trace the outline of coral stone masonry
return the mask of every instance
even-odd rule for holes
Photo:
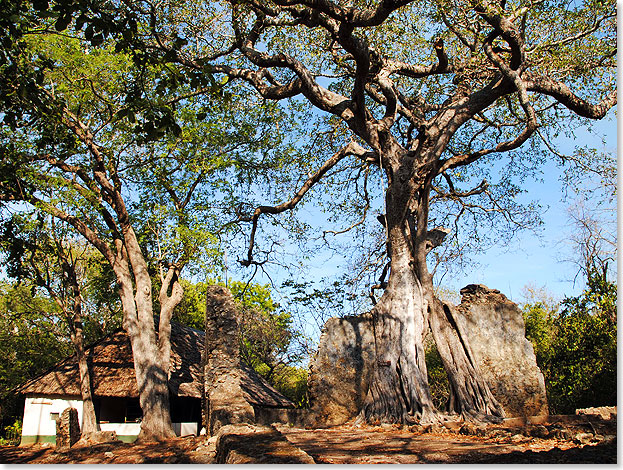
[[[511,301],[497,290],[490,289],[483,285],[470,284],[461,290],[462,300],[458,308],[457,323],[469,340],[472,351],[481,371],[493,394],[503,407],[507,417],[548,415],[548,409],[544,377],[537,365],[532,343],[525,337],[525,326],[521,310]]]
[[[514,417],[548,415],[548,410],[544,379],[537,365],[532,345],[525,337],[525,327],[521,311],[515,304],[498,291],[479,285],[472,284],[461,290],[462,302],[458,307],[452,307],[462,336],[468,340],[477,365],[493,395],[503,407],[506,417]],[[312,363],[309,382],[311,411],[309,421],[310,426],[333,426],[345,423],[357,415],[368,391],[375,353],[372,320],[368,313],[360,316],[328,319],[323,329],[317,354]]]
[[[238,312],[231,294],[229,290],[220,286],[208,286],[205,323],[206,332],[205,341],[205,356],[204,377],[206,405],[204,413],[205,427],[209,435],[214,435],[220,427],[229,424],[252,423],[256,420],[253,407],[247,400],[241,387],[241,374],[238,337],[239,331]]]

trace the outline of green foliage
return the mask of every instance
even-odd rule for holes
[[[12,425],[5,426],[3,430],[4,437],[0,437],[0,445],[18,445],[21,439],[22,425],[22,420],[17,418]]]
[[[19,403],[13,391],[16,387],[50,367],[63,358],[71,354],[72,348],[66,337],[60,335],[56,323],[58,319],[50,315],[59,310],[51,300],[37,294],[28,285],[10,284],[3,280],[0,284],[0,352],[0,413],[3,418],[9,416],[18,416],[22,410],[17,408]]]
[[[301,333],[294,329],[292,315],[273,301],[269,286],[230,280],[227,286],[230,290],[241,313],[240,330],[240,352],[243,360],[277,389],[299,406],[307,406],[307,370],[296,365],[305,356],[297,343]],[[173,320],[200,330],[205,329],[205,298],[207,285],[217,281],[193,283],[183,280],[182,285],[185,291],[183,300],[174,311]],[[217,284],[224,285],[223,281]]]
[[[274,376],[273,383],[276,389],[293,402],[298,408],[305,408],[309,407],[308,385],[308,369],[301,367],[283,365]]]
[[[593,270],[589,275],[587,288],[581,295],[564,299],[559,310],[541,303],[529,304],[524,307],[524,316],[526,323],[526,335],[531,341],[535,349],[538,363],[545,377],[550,413],[555,414],[573,414],[575,409],[594,406],[616,405],[617,396],[617,365],[616,284],[607,280],[605,274]]]
[[[450,388],[447,375],[442,362],[441,357],[435,345],[434,341],[428,341],[425,345],[425,357],[428,375],[429,385],[433,403],[435,407],[440,410],[444,410],[447,406],[450,395]]]

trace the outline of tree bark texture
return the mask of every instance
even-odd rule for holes
[[[77,325],[81,320],[76,320],[76,331],[72,336],[72,340],[76,353],[78,363],[80,380],[80,388],[83,407],[81,433],[84,436],[101,430],[97,420],[93,400],[91,380],[88,364],[88,359],[84,349],[84,345],[82,331],[82,325]]]
[[[139,252],[130,257],[134,275],[135,287],[130,274],[130,267],[128,261],[118,263],[116,271],[122,303],[124,316],[123,325],[129,336],[132,348],[140,404],[143,414],[143,418],[138,439],[142,441],[163,440],[175,436],[170,416],[168,380],[168,369],[163,365],[155,330],[151,289],[151,281],[145,265],[143,269],[136,269],[137,258],[143,258],[138,245],[134,245]]]
[[[93,397],[90,372],[88,365],[88,361],[84,347],[84,342],[82,318],[82,297],[74,262],[70,262],[67,256],[61,262],[63,272],[64,282],[66,285],[67,291],[71,293],[70,297],[71,307],[68,320],[69,324],[70,336],[76,355],[79,369],[80,389],[83,406],[81,433],[82,437],[100,430],[95,411]]]
[[[435,299],[434,307],[431,311],[429,322],[434,340],[442,360],[450,385],[450,396],[446,411],[459,414],[463,419],[471,421],[488,421],[499,422],[505,416],[503,408],[493,396],[488,386],[484,380],[472,353],[469,343],[455,319],[455,314],[452,307]]]
[[[373,310],[376,356],[370,388],[359,417],[370,423],[388,422],[393,423],[433,422],[437,420],[428,383],[423,340],[427,326],[428,307],[421,283],[414,268],[415,260],[413,241],[414,235],[409,210],[411,186],[403,184],[391,185],[391,179],[387,194],[387,208],[386,225],[388,232],[388,253],[391,259],[391,269],[386,290]]]

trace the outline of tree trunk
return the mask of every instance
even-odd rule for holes
[[[71,295],[69,301],[71,305],[70,311],[68,317],[70,337],[75,350],[79,369],[80,389],[83,405],[81,434],[83,437],[100,430],[97,420],[94,406],[91,382],[91,378],[84,346],[84,342],[82,318],[82,297],[74,263],[69,262],[66,257],[62,262],[62,267],[64,275],[64,282],[68,291]]]
[[[499,422],[504,416],[504,410],[492,394],[488,386],[484,380],[474,359],[469,343],[461,331],[450,305],[444,304],[436,299],[429,320],[430,327],[450,383],[450,396],[447,412],[460,414],[463,419],[473,421],[488,421]]]
[[[72,340],[76,353],[79,369],[81,397],[83,402],[83,408],[81,433],[82,437],[101,430],[97,421],[94,405],[92,392],[91,379],[86,354],[84,348],[84,344],[81,319],[77,318],[74,322],[75,331],[72,335]]]
[[[179,281],[179,268],[175,266],[170,266],[167,275],[163,277],[159,296],[160,304],[160,314],[158,332],[158,347],[160,356],[161,364],[164,370],[170,371],[171,341],[170,343],[171,329],[171,321],[174,309],[180,303],[183,298],[184,290]],[[167,380],[169,377],[170,373],[167,373]],[[167,292],[171,290],[170,294]]]
[[[387,194],[387,208],[386,225],[388,229],[388,253],[391,259],[391,269],[387,287],[382,297],[372,311],[376,352],[376,357],[371,384],[359,417],[372,424],[381,422],[398,423],[430,423],[438,420],[433,404],[428,383],[423,340],[427,325],[427,305],[420,281],[414,268],[413,227],[410,221],[409,205],[411,190],[403,181],[389,186]]]
[[[412,162],[433,160],[422,155],[415,159],[403,155],[386,161],[400,162],[387,172],[389,183],[386,198],[386,224],[388,236],[388,252],[391,270],[386,290],[373,311],[376,357],[371,384],[359,417],[370,423],[388,422],[393,423],[428,423],[438,421],[440,417],[433,405],[428,382],[423,341],[429,323],[451,385],[450,410],[459,413],[467,419],[499,419],[503,414],[502,408],[492,395],[473,360],[469,344],[458,328],[450,310],[444,308],[434,295],[432,278],[427,267],[427,255],[434,245],[428,238],[428,215],[431,177],[418,177],[413,171]]]
[[[132,280],[127,263],[117,263],[116,269],[123,309],[124,317],[123,325],[130,339],[135,367],[135,372],[139,395],[139,401],[143,414],[140,433],[138,439],[142,441],[164,440],[175,436],[170,416],[168,381],[168,370],[163,367],[157,343],[151,299],[151,282],[148,276],[135,276],[136,282],[136,294],[133,289]]]

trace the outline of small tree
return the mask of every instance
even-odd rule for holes
[[[616,404],[617,391],[617,367],[616,284],[608,281],[604,272],[591,270],[587,282],[587,289],[577,297],[567,297],[559,304],[553,303],[540,295],[524,306],[524,317],[526,324],[526,337],[533,343],[538,364],[544,375],[548,397],[549,406],[551,414],[573,414],[576,408],[611,405]]]
[[[42,218],[22,218],[15,216],[6,223],[1,239],[3,251],[7,250],[8,271],[9,275],[27,283],[33,288],[42,288],[58,307],[58,312],[43,312],[42,315],[49,316],[51,320],[58,317],[68,333],[77,360],[79,372],[79,387],[83,405],[81,433],[85,436],[100,430],[96,417],[90,376],[85,349],[84,328],[83,293],[87,275],[88,247],[81,247],[69,236],[68,232],[57,226],[54,220],[47,221]]]
[[[72,347],[65,330],[60,332],[54,321],[53,314],[58,313],[58,306],[50,299],[41,295],[30,286],[22,284],[11,284],[4,279],[0,284],[0,343],[2,347],[0,351],[0,419],[3,426],[10,425],[23,414],[23,409],[17,409],[19,401],[13,390],[26,380],[32,379],[71,353]]]

